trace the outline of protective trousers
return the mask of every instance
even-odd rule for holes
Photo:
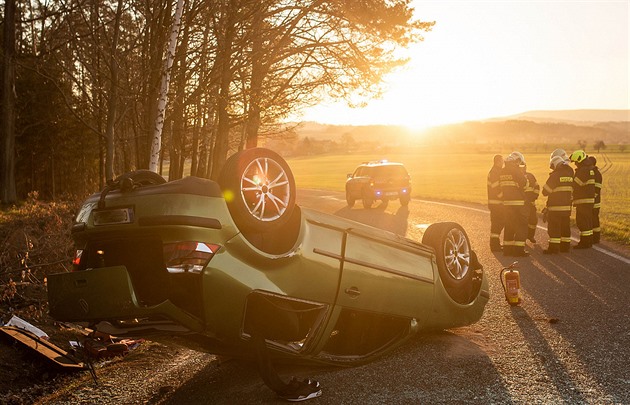
[[[505,256],[525,256],[525,242],[527,237],[528,227],[528,219],[529,209],[524,205],[506,205],[505,208],[506,219],[504,236],[504,247],[503,251]]]
[[[501,251],[500,235],[503,230],[505,226],[505,209],[503,205],[499,204],[494,204],[489,206],[491,226],[490,233],[490,245],[491,251]]]
[[[548,253],[567,252],[570,250],[570,214],[551,211],[548,214],[548,226],[549,242]]]
[[[581,248],[587,248],[592,246],[593,240],[593,203],[585,203],[581,204],[576,204],[576,222],[577,226],[580,231],[580,241],[576,247]]]
[[[535,236],[538,221],[537,212],[535,204],[531,203],[528,206],[528,228],[527,239],[531,241],[532,243],[536,243]]]
[[[594,208],[593,211],[593,243],[599,243],[600,241],[601,230],[600,223],[599,215],[600,211],[600,208]]]

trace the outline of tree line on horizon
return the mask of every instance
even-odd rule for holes
[[[259,140],[287,133],[283,121],[327,97],[361,102],[381,93],[382,76],[407,62],[400,50],[422,39],[422,33],[431,29],[434,23],[415,19],[409,0],[295,0],[223,0],[217,1],[185,0],[173,62],[162,138],[161,161],[169,161],[167,177],[174,180],[187,174],[216,179],[229,152],[258,145]],[[119,174],[148,166],[166,49],[173,22],[175,0],[66,0],[47,2],[28,0],[6,0],[0,6],[2,13],[2,87],[0,129],[1,144],[0,163],[0,196],[3,203],[10,203],[36,189],[43,199],[95,190],[108,180],[108,173]],[[190,162],[190,173],[184,173],[184,162]]]
[[[471,121],[434,127],[426,130],[414,131],[398,125],[372,125],[356,126],[307,123],[295,127],[292,136],[277,140],[269,140],[266,144],[288,155],[310,155],[326,153],[361,153],[378,150],[405,149],[415,146],[428,146],[449,147],[477,145],[479,149],[489,145],[504,146],[535,147],[554,144],[565,145],[597,152],[610,146],[615,146],[615,150],[625,151],[630,141],[630,122],[605,122],[579,125],[570,123],[552,122],[536,122],[522,119],[499,121]]]

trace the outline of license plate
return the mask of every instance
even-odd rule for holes
[[[132,223],[134,215],[133,214],[133,208],[119,208],[115,209],[97,210],[93,211],[94,215],[94,225],[97,226],[107,225],[124,224]]]
[[[396,192],[386,192],[385,195],[388,196],[396,196],[399,194]]]

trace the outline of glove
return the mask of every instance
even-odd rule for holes
[[[543,223],[547,223],[548,217],[548,210],[546,206],[542,211],[542,219]]]

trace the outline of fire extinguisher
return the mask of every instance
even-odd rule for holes
[[[500,277],[503,288],[505,292],[506,301],[513,306],[518,305],[522,302],[520,291],[521,287],[520,276],[519,272],[515,269],[518,264],[517,260],[507,267],[503,268],[500,273]]]

